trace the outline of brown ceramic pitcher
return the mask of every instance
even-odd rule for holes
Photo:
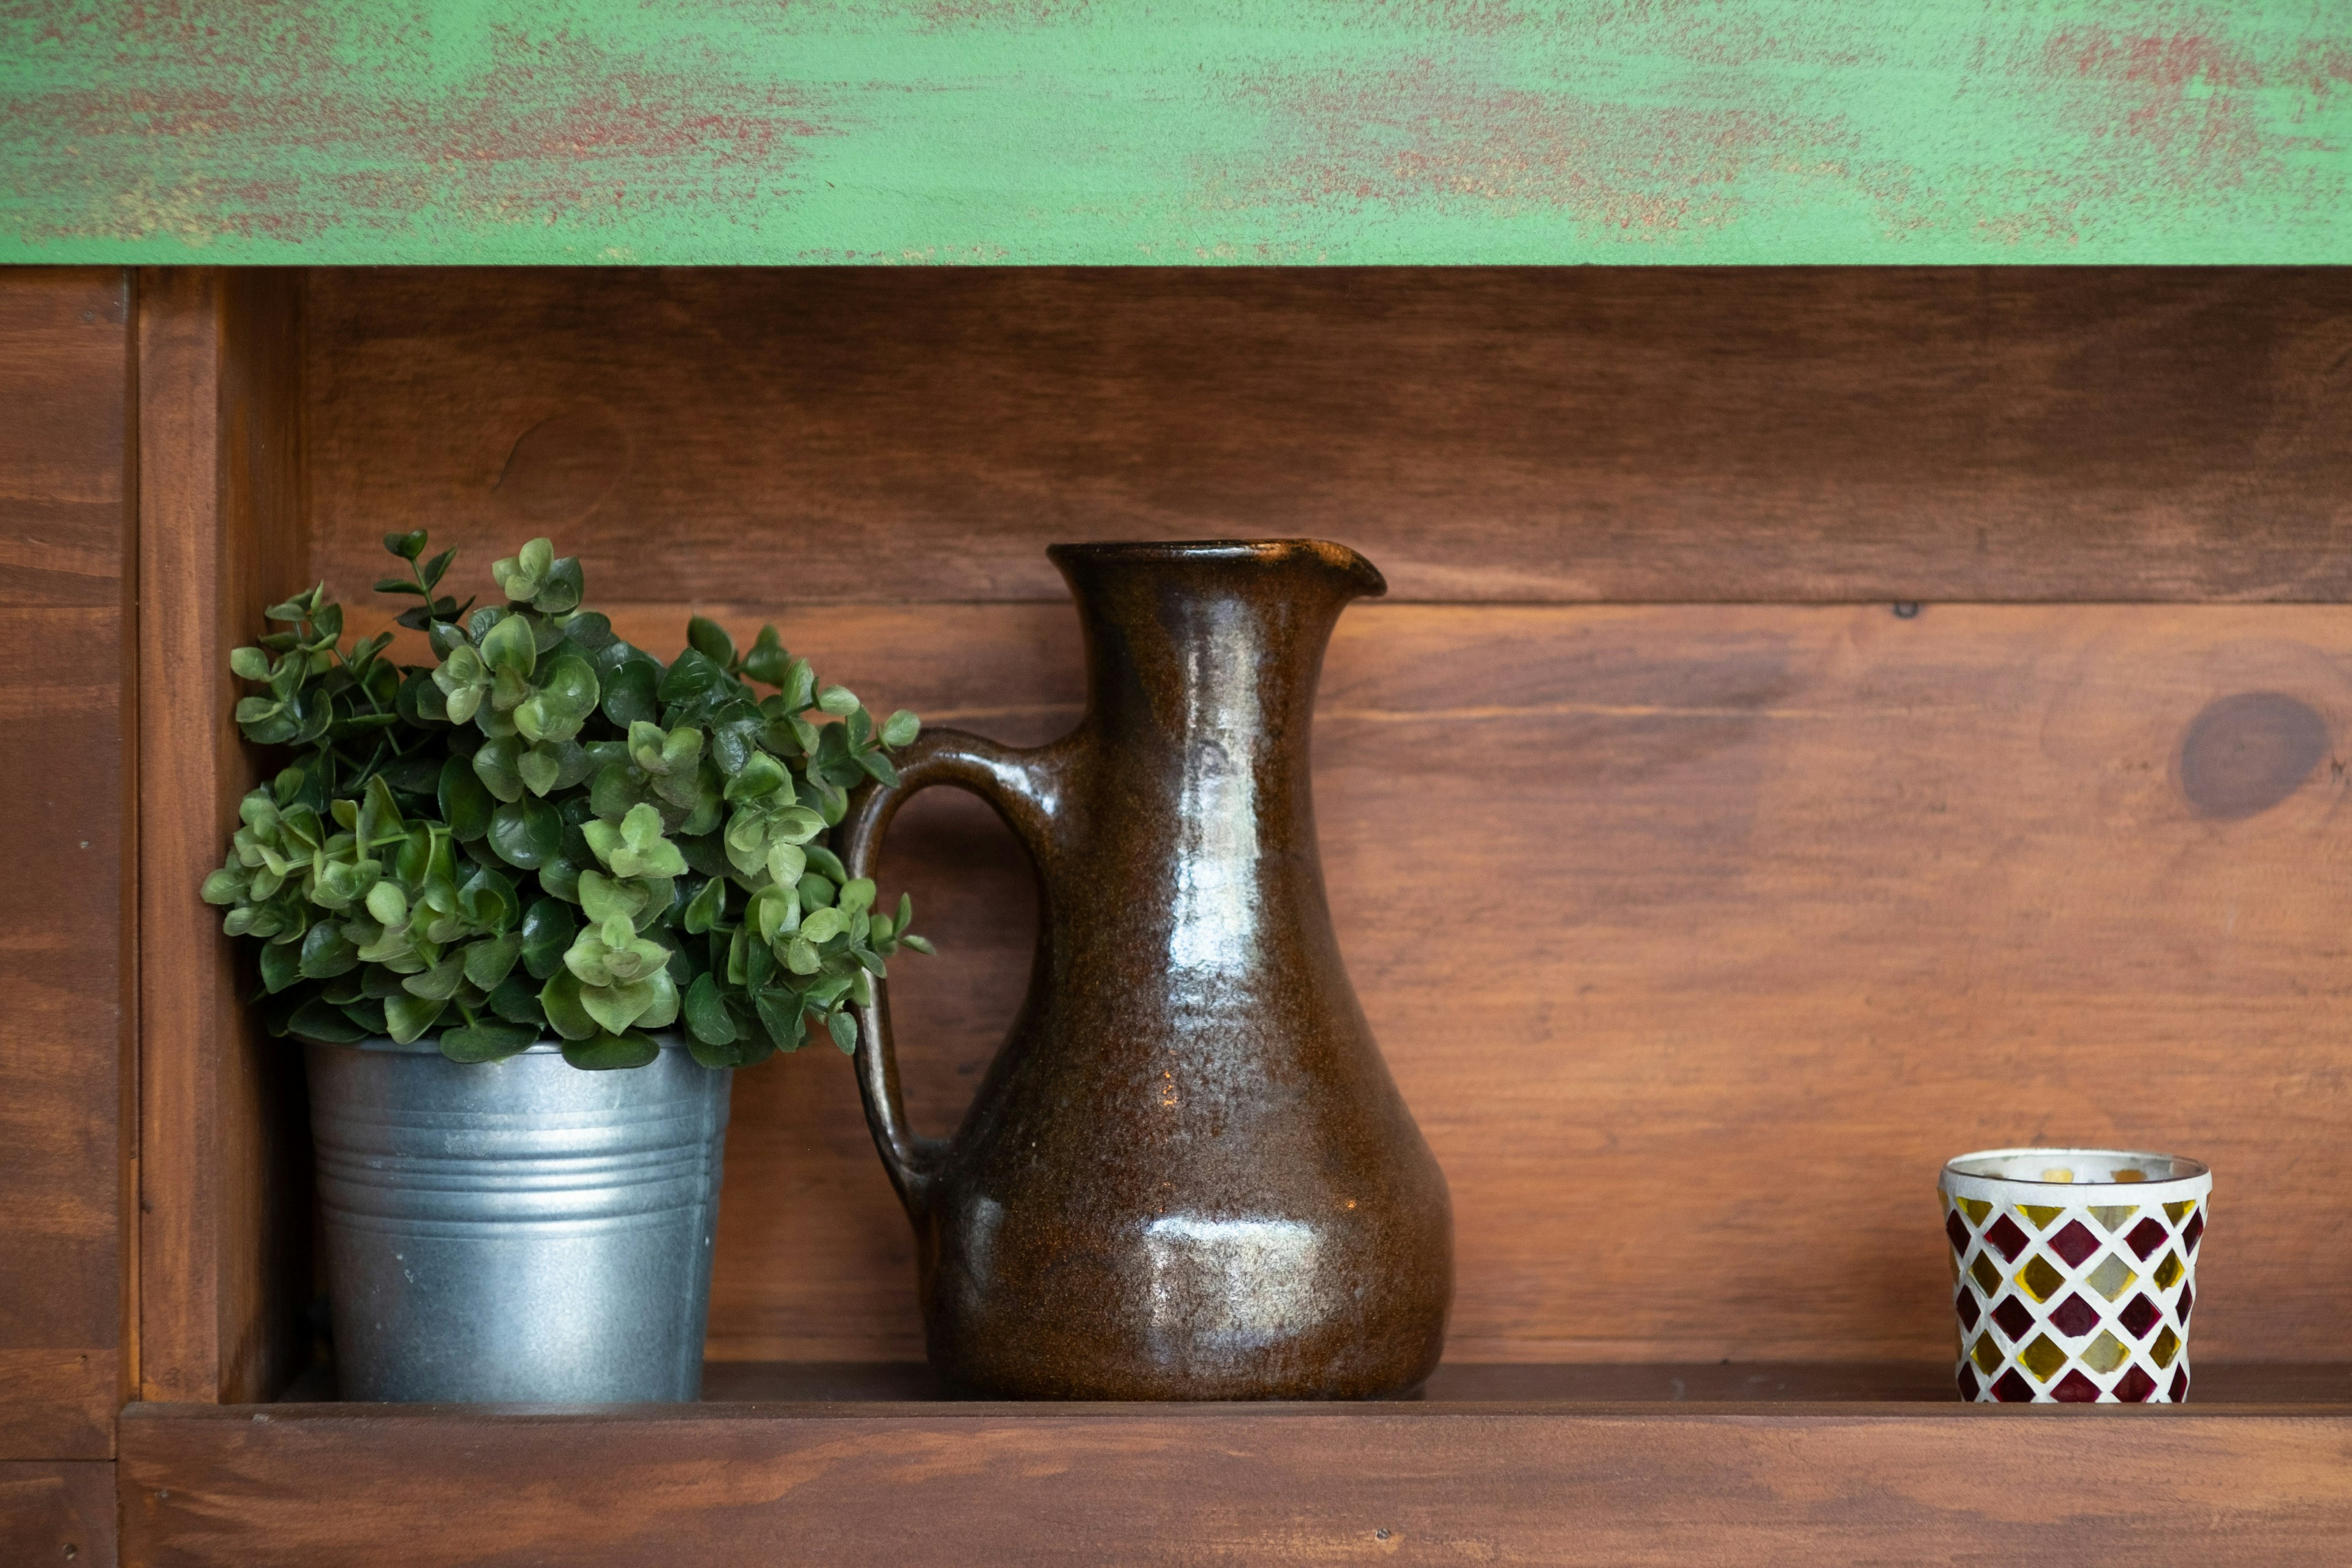
[[[1014,1396],[1123,1399],[1345,1398],[1407,1392],[1437,1363],[1452,1288],[1452,1214],[1444,1177],[1391,1080],[1345,973],[1328,911],[1308,783],[1309,720],[1325,646],[1346,602],[1386,591],[1380,573],[1353,551],[1318,541],[1059,545],[1048,552],[1074,591],[1084,629],[1090,699],[1084,721],[1055,744],[1020,751],[953,731],[929,731],[898,757],[901,784],[860,796],[842,826],[851,875],[870,876],[889,816],[913,790],[951,783],[988,799],[1030,853],[1039,876],[1041,931],[1026,997],[956,1137],[942,1143],[909,1132],[898,1090],[885,997],[862,1013],[861,1086],[874,1137],[915,1228],[929,1358],[953,1385]]]

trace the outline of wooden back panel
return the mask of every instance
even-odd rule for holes
[[[134,1016],[136,966],[126,941],[128,910],[137,889],[132,793],[134,707],[129,468],[132,378],[130,278],[120,269],[39,269],[0,272],[0,712],[7,717],[11,760],[0,773],[0,817],[8,831],[9,891],[0,921],[0,970],[9,981],[0,1016],[0,1460],[102,1458],[113,1453],[113,1416],[124,1392],[126,1215],[124,1073]]]
[[[1350,540],[1384,565],[1399,598],[1454,601],[2342,598],[2352,567],[2333,543],[2352,513],[2352,271],[2214,269],[1140,269],[329,271],[312,277],[309,394],[320,567],[340,581],[372,582],[380,533],[425,522],[481,561],[548,531],[651,599],[1058,599],[1042,545],[1060,538],[1321,534]]]
[[[1329,657],[1316,736],[1318,813],[1335,919],[1357,990],[1454,1192],[1460,1278],[1450,1354],[1469,1360],[1929,1357],[1952,1338],[1934,1177],[1946,1156],[2028,1141],[2162,1149],[2206,1157],[2219,1173],[2196,1333],[2211,1359],[2352,1358],[2352,1225],[2333,1174],[2352,1058],[2341,1024],[2352,879],[2331,869],[2352,711],[2352,617],[2334,607],[1931,606],[1908,620],[1885,607],[1364,607],[1348,612]],[[908,1235],[867,1142],[845,1061],[815,1050],[739,1079],[712,1325],[715,1355],[826,1358],[919,1353]],[[1023,989],[1033,915],[1019,855],[982,807],[942,792],[908,807],[885,857],[886,886],[909,888],[941,956],[902,961],[894,998],[914,1118],[949,1132]],[[810,608],[786,617],[787,642],[867,696],[1022,741],[1058,731],[1082,701],[1074,616],[1059,606]],[[631,611],[624,628],[656,648],[674,644],[684,605]]]
[[[1021,741],[1056,733],[1081,700],[1074,623],[1038,552],[1053,536],[1325,532],[1367,550],[1409,601],[1351,610],[1330,657],[1318,738],[1319,818],[1342,947],[1396,1074],[1452,1178],[1460,1233],[1457,1360],[1934,1356],[1950,1344],[1933,1176],[1950,1152],[2021,1140],[2116,1142],[2207,1156],[2220,1174],[2197,1342],[2207,1358],[2352,1357],[2352,1227],[2329,1179],[2348,1062],[2335,1019],[2348,894],[2324,837],[2340,799],[2352,622],[2341,609],[1948,602],[2332,597],[2347,585],[2331,542],[2352,475],[2342,411],[2352,297],[2335,273],[1767,273],[316,275],[305,369],[312,568],[352,597],[375,574],[378,533],[420,523],[467,547],[466,581],[533,531],[584,553],[593,596],[665,653],[697,607],[747,629],[764,615],[871,700]],[[910,1252],[837,1057],[809,1052],[740,1081],[711,1326],[714,1355],[860,1359],[917,1353]],[[944,952],[904,964],[898,1003],[917,1120],[945,1131],[1016,1001],[1029,947],[1026,875],[984,809],[948,796],[909,809],[887,859]],[[1526,599],[1769,602],[1546,606]]]

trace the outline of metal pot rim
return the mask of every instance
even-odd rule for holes
[[[423,1037],[404,1045],[386,1037],[376,1037],[358,1042],[321,1041],[291,1033],[289,1037],[303,1045],[394,1054],[441,1057],[437,1041]],[[648,1036],[663,1050],[686,1050],[689,1043],[682,1032],[667,1031]],[[559,1038],[542,1040],[525,1048],[517,1055],[560,1054],[563,1042]]]

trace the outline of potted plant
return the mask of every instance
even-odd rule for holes
[[[306,1046],[339,1381],[346,1398],[616,1401],[697,1396],[730,1071],[820,1037],[854,1051],[854,1016],[898,946],[926,951],[905,897],[888,912],[825,845],[860,782],[897,780],[889,754],[919,733],[909,711],[877,721],[845,688],[826,686],[765,626],[748,650],[700,616],[669,663],[618,637],[605,616],[584,607],[582,566],[537,538],[491,569],[500,593],[479,606],[440,592],[455,552],[431,556],[423,530],[385,539],[407,572],[375,587],[414,601],[397,621],[425,637],[434,663],[396,663],[392,631],[345,645],[342,609],[319,587],[269,608],[270,633],[231,655],[232,672],[256,689],[235,711],[246,738],[288,754],[281,771],[245,798],[227,860],[201,890],[257,957],[264,1023]]]

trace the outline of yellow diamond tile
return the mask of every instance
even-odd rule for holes
[[[1980,1252],[1968,1270],[1985,1299],[1989,1300],[1998,1293],[2001,1283],[2001,1277],[1998,1268],[1988,1253]]]
[[[2045,1227],[2064,1211],[2063,1205],[2016,1205],[2018,1212],[2036,1228]]]
[[[1968,1215],[1971,1223],[1980,1226],[1990,1215],[1993,1205],[1988,1200],[1963,1198],[1958,1201],[1961,1208]]]
[[[2102,1373],[2113,1373],[2127,1360],[2130,1352],[2127,1347],[2109,1331],[2103,1330],[2082,1352],[2082,1360],[2094,1370]]]
[[[2001,1359],[2001,1352],[1989,1331],[1981,1334],[1970,1351],[1969,1357],[1988,1378],[1998,1371]]]
[[[2185,1268],[2177,1252],[2168,1252],[2154,1272],[2152,1278],[2159,1289],[2169,1289],[2183,1275]]]
[[[2150,1354],[2159,1368],[2168,1368],[2179,1347],[2179,1341],[2172,1329],[2168,1326],[2160,1331],[2151,1349]]]
[[[2113,1301],[2138,1278],[2116,1255],[2109,1254],[2085,1278],[2084,1282],[2099,1292],[2106,1300]]]
[[[2066,1359],[2065,1352],[2046,1335],[2038,1335],[2020,1354],[2019,1359],[2040,1382],[2047,1383],[2064,1365]]]
[[[2065,1284],[2064,1276],[2046,1258],[2037,1252],[2014,1277],[2019,1286],[2036,1301],[2045,1301]]]
[[[2186,1200],[2179,1202],[2163,1205],[2165,1212],[2175,1225],[2179,1224],[2196,1206],[2196,1200]]]
[[[2110,1234],[2120,1234],[2139,1213],[2138,1207],[2125,1205],[2100,1205],[2091,1207],[2088,1211],[2096,1222]]]

